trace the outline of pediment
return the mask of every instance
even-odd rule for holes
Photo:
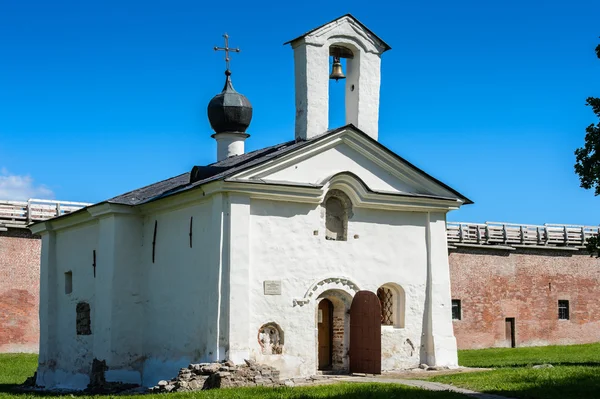
[[[331,181],[342,176],[349,176],[364,187],[365,192],[380,194],[412,195],[436,198],[453,199],[463,203],[472,202],[459,193],[425,173],[389,150],[354,127],[350,125],[330,134],[326,134],[297,150],[229,177],[230,181],[243,181],[273,184],[287,184],[323,187],[328,185]]]
[[[369,49],[364,49],[367,51],[375,52],[380,54],[392,48],[351,14],[347,14],[340,17],[318,27],[296,38],[283,44],[290,44],[294,47],[303,41],[315,45],[322,45],[329,40],[336,38],[350,37],[356,35],[364,40],[365,43],[368,43]]]

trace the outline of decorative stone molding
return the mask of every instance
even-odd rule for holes
[[[319,281],[310,286],[303,298],[293,300],[293,306],[303,306],[310,302],[311,298],[317,298],[322,293],[328,290],[341,290],[346,292],[353,297],[360,289],[357,284],[348,278],[344,277],[330,277]]]
[[[293,299],[293,306],[303,306],[306,304],[310,302],[310,300],[306,298],[296,298],[298,299]]]

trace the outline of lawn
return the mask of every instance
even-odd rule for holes
[[[463,366],[496,368],[494,371],[461,374],[433,377],[431,380],[483,392],[523,399],[546,399],[593,398],[600,397],[600,344],[590,344],[586,345],[558,346],[506,349],[491,349],[459,351],[459,363]],[[554,368],[533,369],[532,365],[553,364]]]
[[[559,346],[507,349],[492,349],[459,351],[459,363],[464,366],[494,368],[493,371],[466,373],[433,377],[433,381],[450,384],[478,391],[523,399],[541,399],[600,398],[600,344]],[[256,388],[228,389],[186,393],[169,394],[168,398],[229,399],[262,398],[272,399],[355,398],[377,399],[381,398],[424,399],[466,399],[463,395],[447,392],[433,392],[392,384],[374,384],[340,383],[320,386],[272,389],[268,388]],[[0,399],[27,399],[49,395],[41,393],[16,393],[11,390],[34,373],[38,356],[25,354],[0,354]],[[552,363],[553,368],[533,369],[532,365]],[[164,394],[145,395],[144,398],[165,399]],[[120,396],[120,398],[139,398],[139,396]],[[90,396],[76,395],[83,399]],[[71,395],[61,396],[70,399]]]
[[[403,399],[467,399],[463,395],[447,392],[433,392],[392,384],[373,384],[346,383],[308,387],[286,388],[243,388],[214,390],[189,393],[157,394],[150,394],[142,397],[149,399],[190,399],[194,398],[203,399],[239,399],[254,398],[277,399],[308,399],[317,398],[372,399],[394,398]],[[0,399],[27,399],[48,396],[48,393],[13,393],[14,386],[21,383],[35,371],[37,359],[36,355],[16,354],[0,354]],[[51,395],[57,398],[73,399],[73,395]],[[140,396],[124,396],[117,396],[123,399],[139,399]],[[77,395],[77,398],[85,399],[92,396]],[[93,396],[95,398],[107,398],[110,396]]]

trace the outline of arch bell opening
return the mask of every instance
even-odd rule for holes
[[[349,372],[349,340],[350,318],[349,312],[352,301],[352,296],[348,293],[342,290],[336,289],[329,289],[317,297],[315,312],[316,336],[316,347],[317,371],[324,373],[342,374]]]
[[[357,127],[358,119],[358,109],[359,73],[359,61],[360,53],[358,48],[354,44],[335,37],[333,43],[329,45],[329,70],[331,73],[328,88],[328,128],[333,128],[352,123]],[[339,81],[333,77],[334,73],[333,65],[337,62],[340,63],[344,83],[343,85],[338,85]]]

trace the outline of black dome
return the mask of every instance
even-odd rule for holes
[[[216,133],[234,132],[239,133],[245,133],[251,121],[253,112],[251,104],[245,96],[235,91],[232,85],[230,76],[232,72],[226,71],[226,81],[222,92],[214,97],[213,97],[208,106],[208,116],[211,126]]]

